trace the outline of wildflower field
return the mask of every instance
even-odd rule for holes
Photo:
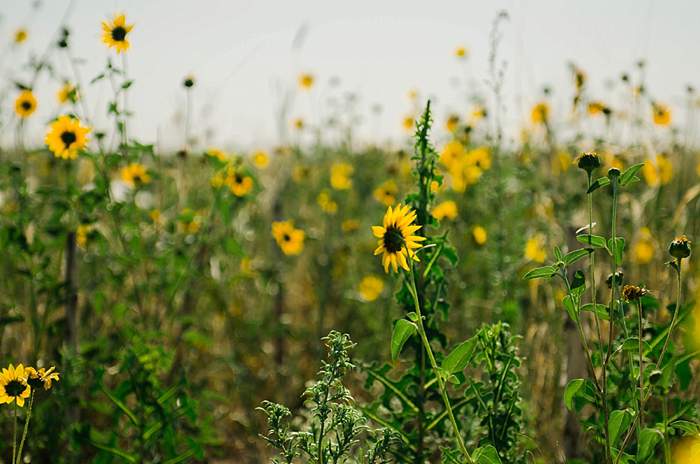
[[[463,89],[464,99],[446,104],[418,90],[404,89],[405,118],[388,123],[404,129],[398,140],[357,138],[361,117],[384,119],[380,108],[362,106],[337,83],[306,69],[287,77],[290,96],[325,104],[316,94],[334,93],[340,99],[309,116],[281,103],[279,137],[252,147],[212,143],[214,137],[198,123],[198,73],[162,79],[180,96],[173,149],[133,134],[136,103],[130,96],[140,79],[127,58],[139,45],[140,18],[106,7],[103,17],[94,17],[94,39],[104,47],[102,56],[78,56],[71,26],[57,17],[49,43],[31,43],[33,31],[23,24],[2,24],[0,110],[0,463],[243,463],[700,464],[700,270],[692,250],[700,232],[700,94],[689,84],[674,102],[661,101],[647,82],[645,60],[620,67],[605,93],[592,90],[597,73],[566,62],[567,81],[533,95],[516,128],[503,123],[514,118],[503,97],[504,77],[509,71],[499,53],[509,16],[503,11],[490,24],[487,85]],[[453,50],[436,50],[461,64],[471,59],[467,45],[455,44]],[[85,75],[84,62],[105,63],[99,74]]]

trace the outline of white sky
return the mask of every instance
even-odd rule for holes
[[[329,92],[328,80],[335,75],[341,79],[340,90],[358,93],[360,111],[367,116],[361,130],[365,137],[395,138],[401,134],[400,119],[412,109],[406,94],[412,87],[437,99],[439,119],[450,110],[469,111],[463,94],[450,83],[469,74],[484,91],[482,80],[487,77],[490,26],[497,11],[506,9],[511,19],[505,24],[501,57],[508,62],[505,89],[508,122],[521,121],[545,84],[551,84],[563,112],[572,91],[567,63],[572,60],[588,73],[593,94],[605,99],[604,81],[616,78],[640,58],[648,60],[647,85],[654,97],[680,108],[687,83],[700,88],[700,27],[700,1],[607,0],[471,1],[361,0],[348,1],[319,0],[75,0],[69,20],[75,54],[87,61],[79,66],[85,82],[98,73],[108,56],[116,56],[101,43],[100,21],[122,10],[135,25],[128,54],[129,75],[135,80],[129,99],[132,111],[136,111],[130,127],[143,141],[177,145],[182,136],[173,126],[173,114],[183,109],[184,94],[180,84],[184,74],[193,73],[199,81],[194,93],[195,106],[194,131],[214,127],[210,143],[243,147],[270,146],[277,140],[276,113],[280,100],[279,84],[293,89],[300,71],[312,71],[319,83],[310,96],[299,96],[289,116],[302,116],[313,123]],[[0,69],[3,81],[25,75],[18,67],[31,51],[41,52],[53,38],[70,0],[45,0],[37,15],[31,15],[31,0],[0,0]],[[43,125],[55,112],[57,83],[44,82],[37,86],[40,110],[30,123],[30,131],[43,131]],[[97,85],[85,89],[87,101],[102,110],[106,107],[107,89]],[[7,45],[16,27],[27,26],[31,38],[15,51]],[[451,53],[462,43],[471,51],[466,68]],[[309,27],[301,48],[293,52],[291,43],[303,23]],[[380,117],[371,118],[369,108],[377,102],[385,109]],[[69,75],[65,61],[60,61],[60,74]],[[208,116],[203,117],[202,106],[209,106]]]

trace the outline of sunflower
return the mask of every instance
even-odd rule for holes
[[[15,368],[11,363],[8,368],[4,368],[0,374],[0,404],[9,404],[14,400],[19,407],[23,407],[26,399],[30,397],[31,392],[31,388],[27,382],[27,372],[21,363]]]
[[[448,132],[454,132],[458,129],[460,121],[459,115],[455,114],[452,114],[448,116],[448,117],[445,124],[445,127]]]
[[[448,200],[443,202],[436,205],[433,209],[431,213],[436,219],[441,220],[445,219],[452,220],[456,219],[458,215],[458,210],[456,202],[451,200]]]
[[[299,117],[294,119],[293,118],[292,125],[295,129],[300,131],[304,129],[305,127],[305,122],[303,118]]]
[[[57,98],[59,103],[63,104],[69,102],[76,103],[79,98],[76,87],[72,83],[66,82],[57,93]]]
[[[472,235],[475,243],[479,246],[483,246],[487,242],[488,236],[487,230],[483,226],[477,225],[472,228]]]
[[[661,103],[653,102],[652,105],[652,116],[654,124],[661,126],[668,126],[671,122],[671,112],[669,107]]]
[[[104,21],[102,23],[103,34],[102,39],[103,41],[108,47],[116,49],[118,53],[126,52],[130,46],[130,42],[126,39],[128,33],[133,29],[133,25],[127,25],[124,13],[119,15],[115,16],[112,22]]]
[[[363,277],[358,286],[358,291],[362,300],[366,302],[370,302],[375,300],[382,294],[384,287],[384,282],[379,276],[371,274]]]
[[[36,369],[32,367],[26,367],[25,371],[27,378],[27,382],[31,388],[37,389],[43,386],[44,390],[49,390],[52,386],[52,381],[59,381],[59,373],[55,371],[55,367],[51,366],[48,370],[44,368]]]
[[[248,194],[252,190],[254,185],[252,177],[245,175],[240,172],[235,170],[231,170],[228,174],[226,180],[226,184],[234,195],[238,197],[243,197]]]
[[[543,263],[546,259],[546,251],[544,248],[544,244],[545,238],[540,234],[536,234],[536,235],[527,240],[524,253],[526,259],[539,263]]]
[[[349,190],[352,186],[352,176],[354,169],[352,165],[347,163],[334,163],[331,167],[330,178],[330,182],[333,189],[338,190]]]
[[[228,154],[222,150],[217,148],[209,148],[206,153],[209,156],[218,160],[222,162],[226,162],[229,158]]]
[[[82,126],[79,120],[66,115],[62,115],[52,123],[45,137],[45,143],[56,158],[73,159],[77,158],[78,152],[86,147],[88,140],[87,135],[90,131],[89,128]]]
[[[549,105],[545,102],[540,102],[533,106],[531,113],[531,120],[533,124],[547,124],[549,117]]]
[[[458,46],[454,51],[454,56],[458,58],[463,59],[467,57],[468,55],[468,50],[463,46]]]
[[[14,35],[14,41],[16,44],[20,44],[26,41],[28,37],[28,33],[26,29],[22,28],[18,28],[20,29],[17,29]]]
[[[269,156],[266,151],[262,150],[258,150],[253,153],[252,157],[253,163],[258,169],[264,169],[268,167],[269,163]]]
[[[31,90],[26,89],[21,91],[19,95],[15,101],[15,111],[17,115],[21,118],[27,118],[36,111],[37,105],[37,101],[34,95]]]
[[[120,169],[120,176],[123,182],[132,188],[137,187],[150,182],[151,178],[147,171],[146,167],[138,163],[132,163]]]
[[[410,132],[413,130],[414,126],[414,117],[410,115],[406,115],[402,120],[402,126],[405,132]]]
[[[308,90],[312,88],[314,83],[315,79],[313,75],[308,73],[303,73],[298,77],[298,81],[299,87],[303,90]]]
[[[396,196],[398,193],[398,187],[395,181],[391,179],[389,179],[373,190],[373,197],[379,202],[383,204],[388,207],[396,202]]]
[[[292,221],[276,221],[272,223],[272,234],[278,245],[285,255],[299,255],[303,249],[305,235],[304,230],[296,229]]]
[[[415,250],[421,247],[419,242],[424,241],[425,237],[414,235],[422,226],[413,224],[416,218],[416,212],[411,210],[409,206],[399,204],[395,208],[389,207],[383,219],[383,226],[372,226],[372,233],[379,239],[378,246],[374,252],[375,256],[382,254],[382,263],[386,272],[392,267],[394,272],[398,271],[399,266],[406,271],[410,270],[406,257],[419,262]]]

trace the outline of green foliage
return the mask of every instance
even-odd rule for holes
[[[305,403],[310,415],[304,419],[302,430],[292,431],[289,426],[291,411],[280,404],[265,401],[260,409],[267,415],[268,431],[263,437],[269,445],[278,451],[280,457],[272,459],[274,463],[312,462],[320,464],[329,463],[347,463],[376,464],[390,462],[387,457],[396,438],[388,429],[373,429],[368,426],[362,412],[354,406],[354,401],[350,392],[343,383],[344,376],[354,367],[349,356],[349,350],[354,346],[349,336],[332,330],[328,336],[323,339],[328,351],[327,360],[323,361],[316,380],[304,393]]]

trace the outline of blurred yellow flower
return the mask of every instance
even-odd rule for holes
[[[358,291],[362,299],[366,302],[374,301],[382,294],[384,287],[384,281],[379,276],[371,274],[363,277],[358,286]]]
[[[462,46],[458,46],[454,51],[454,56],[461,59],[468,57],[468,50],[466,47]]]
[[[552,159],[552,171],[557,175],[562,173],[566,173],[573,164],[573,159],[569,152],[560,149]]]
[[[597,116],[601,114],[610,114],[610,109],[603,103],[598,101],[588,102],[587,111],[590,116]]]
[[[458,215],[458,210],[456,202],[451,200],[447,200],[436,205],[431,212],[432,216],[439,220],[447,219],[452,220],[456,219]]]
[[[526,241],[524,254],[526,259],[539,263],[543,263],[546,259],[546,252],[544,248],[544,238],[541,234],[537,234]]]
[[[405,132],[410,132],[413,130],[414,126],[414,117],[409,115],[410,116],[405,116],[402,120],[402,126]]]
[[[305,122],[303,118],[299,117],[298,117],[292,120],[292,126],[296,129],[300,131],[304,129],[305,125]]]
[[[398,188],[396,183],[393,179],[389,179],[373,190],[373,197],[379,202],[388,207],[392,205],[396,202],[396,196],[398,192]]]
[[[36,111],[37,105],[37,101],[32,91],[27,89],[22,90],[15,101],[15,111],[17,115],[21,118],[27,118]]]
[[[491,168],[492,161],[490,148],[486,146],[481,146],[469,151],[466,156],[465,161],[469,164],[471,164],[483,170],[487,170]]]
[[[471,116],[471,120],[472,124],[474,124],[485,118],[487,116],[487,112],[486,108],[481,105],[477,105],[472,109]]]
[[[272,234],[279,247],[285,255],[299,255],[303,249],[305,235],[304,230],[296,229],[292,221],[276,221],[272,223]]]
[[[700,435],[686,437],[676,442],[672,454],[672,464],[696,464],[700,463]]]
[[[147,171],[146,167],[139,163],[131,163],[120,170],[120,176],[123,182],[132,188],[141,186],[142,185],[150,183],[151,178]]]
[[[301,165],[297,165],[293,167],[291,176],[293,181],[296,183],[300,183],[304,181],[309,177],[310,173],[310,168],[306,166]]]
[[[202,224],[202,219],[201,215],[190,209],[186,208],[180,213],[179,218],[178,227],[181,232],[189,235],[193,235],[197,233],[200,229]]]
[[[115,48],[118,54],[126,51],[130,48],[130,43],[127,39],[127,34],[134,28],[133,24],[127,25],[124,13],[115,16],[111,22],[105,21],[102,22],[102,31],[103,29],[102,41],[110,48]]]
[[[20,44],[26,41],[28,37],[28,31],[24,28],[20,28],[15,31],[14,38],[14,43],[19,44]]]
[[[642,175],[648,185],[652,187],[669,184],[673,177],[673,166],[667,155],[663,153],[656,155],[654,162],[647,160],[642,168]]]
[[[227,175],[225,182],[231,192],[238,197],[243,197],[252,191],[254,184],[252,177],[248,176],[236,169],[230,168]]]
[[[152,209],[149,213],[149,217],[153,223],[156,227],[162,225],[163,221],[162,214],[160,210],[158,209]]]
[[[72,83],[66,82],[57,93],[57,99],[60,104],[63,104],[69,102],[74,103],[78,101],[79,97],[77,89]]]
[[[455,114],[452,114],[448,116],[448,117],[445,124],[446,130],[449,132],[455,132],[459,126],[460,120],[459,116]]]
[[[258,150],[253,153],[252,160],[253,158],[253,163],[256,167],[260,169],[264,169],[268,167],[269,163],[269,157],[266,151]]]
[[[329,214],[334,214],[338,211],[338,206],[336,202],[332,198],[327,190],[322,190],[317,197],[317,202],[321,209],[323,211]]]
[[[647,264],[653,260],[655,248],[652,235],[650,229],[646,227],[642,227],[639,232],[639,237],[634,244],[632,248],[632,255],[635,262],[639,264]]]
[[[546,102],[539,102],[532,107],[531,114],[531,122],[534,124],[547,124],[549,119],[549,115],[550,111],[549,106]]]
[[[434,180],[432,180],[430,186],[430,190],[432,193],[436,193],[437,192],[441,189],[441,185],[438,181]]]
[[[341,230],[346,233],[353,232],[359,229],[360,225],[359,221],[355,219],[346,219],[348,220],[344,220],[341,224]]]
[[[671,122],[671,112],[668,106],[658,102],[652,102],[652,117],[654,124],[661,126],[668,126]]]
[[[227,161],[229,157],[227,153],[220,149],[211,147],[207,150],[206,154],[211,157],[223,162]]]
[[[483,226],[477,225],[472,228],[472,235],[475,243],[479,246],[483,246],[487,242],[488,236],[487,231]]]
[[[452,140],[446,144],[440,154],[440,158],[439,159],[442,164],[449,169],[453,167],[462,165],[464,163],[466,156],[466,150],[463,144],[457,140]]]
[[[347,163],[335,163],[331,166],[330,181],[332,188],[338,190],[349,190],[352,186],[352,181],[351,177],[354,171],[353,166]]]
[[[52,123],[45,137],[45,143],[56,158],[71,159],[75,159],[79,151],[83,150],[87,146],[88,140],[87,134],[91,131],[89,128],[82,126],[79,120],[66,115],[62,115]]]
[[[303,73],[299,75],[298,79],[298,83],[299,87],[303,90],[308,90],[312,88],[314,84],[315,80],[314,76],[312,74],[308,73]]]
[[[86,248],[89,233],[92,231],[93,226],[89,224],[80,224],[76,230],[76,243],[79,248],[84,249]]]

